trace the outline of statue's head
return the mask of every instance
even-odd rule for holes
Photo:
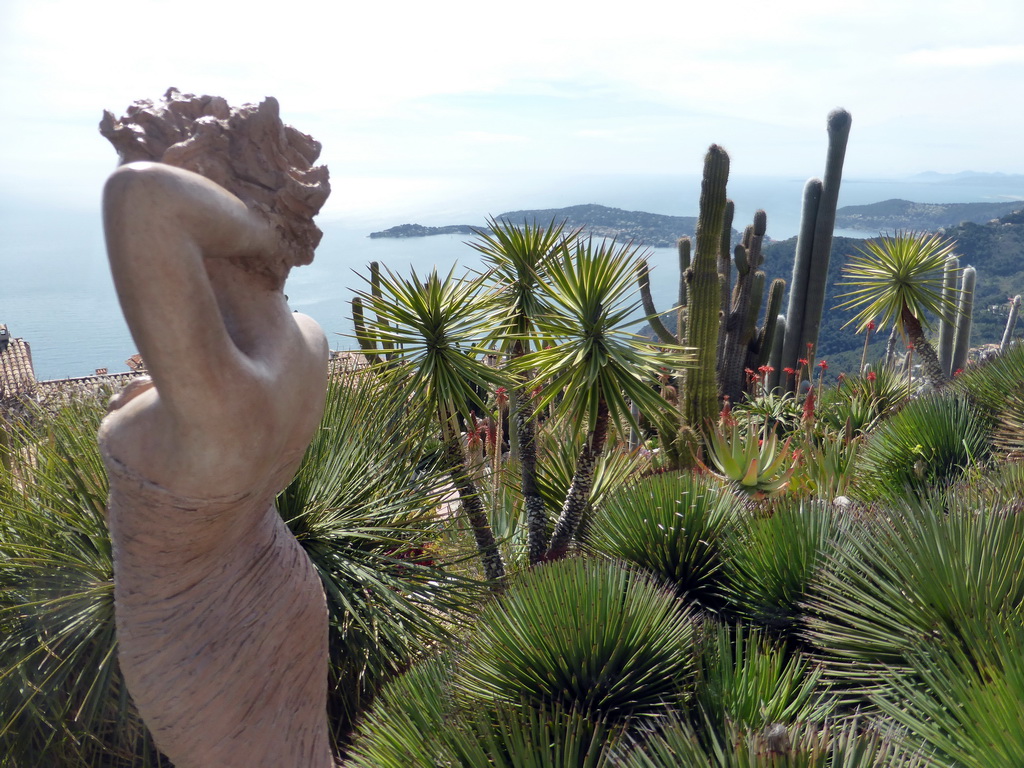
[[[327,199],[330,189],[327,166],[313,166],[322,148],[319,142],[280,121],[278,101],[270,96],[260,103],[231,108],[222,97],[186,95],[171,87],[159,101],[135,101],[120,120],[105,110],[99,131],[114,145],[122,163],[141,161],[162,162],[200,174],[222,186],[268,218],[278,229],[286,246],[274,271],[309,263],[323,232],[311,221]]]

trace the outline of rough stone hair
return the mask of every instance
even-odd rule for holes
[[[310,263],[323,232],[311,221],[331,193],[327,166],[313,166],[322,148],[319,142],[280,121],[278,101],[270,96],[260,103],[231,108],[223,97],[179,93],[176,88],[170,88],[159,101],[141,100],[133,103],[119,120],[106,109],[99,126],[100,133],[114,145],[122,164],[137,161],[161,162],[198,173],[225,188],[271,221],[282,237],[284,268]]]

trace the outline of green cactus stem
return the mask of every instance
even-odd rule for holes
[[[716,353],[718,360],[722,359],[724,349],[726,344],[728,319],[731,307],[731,267],[730,260],[732,228],[735,212],[734,202],[727,199],[718,254],[718,272],[721,277],[720,292],[721,299],[720,308],[720,323]]]
[[[842,173],[852,118],[847,110],[837,109],[828,115],[828,146],[826,166],[821,199],[818,209],[814,233],[812,265],[807,285],[807,298],[800,347],[816,350],[825,296],[827,279]]]
[[[938,353],[939,363],[947,377],[952,375],[952,363],[956,320],[954,316],[940,316],[939,320]],[[959,273],[959,260],[954,254],[946,258],[943,274],[942,302],[946,306],[957,306],[957,277]]]
[[[661,341],[670,345],[678,345],[680,341],[667,328],[662,321],[654,304],[650,289],[649,269],[646,260],[641,260],[637,267],[637,281],[645,314],[652,329]]]
[[[776,331],[780,309],[785,288],[785,281],[777,277],[772,283],[769,290],[764,323],[758,335],[756,364],[757,368],[767,365],[775,368],[772,362]],[[777,385],[777,377],[770,377],[765,381],[769,391]],[[781,343],[779,349],[779,356],[781,360]]]
[[[821,179],[811,178],[804,187],[800,229],[798,235],[792,275],[790,282],[790,291],[788,307],[786,315],[786,335],[782,351],[783,366],[796,368],[796,360],[802,356],[803,351],[800,347],[800,338],[807,301],[808,282],[812,264],[814,230],[823,189]]]
[[[1005,352],[1008,348],[1012,339],[1019,313],[1022,297],[1018,293],[1010,303],[1010,308],[1005,329],[1000,344],[1000,352]]]
[[[813,218],[810,222],[802,220],[791,291],[790,308],[795,314],[787,317],[787,337],[784,352],[784,364],[795,366],[797,358],[806,356],[807,350],[816,350],[825,296],[825,292],[842,172],[852,119],[847,110],[837,109],[830,113],[827,120],[828,144],[825,172]],[[804,215],[810,213],[808,197],[815,194],[809,181],[805,191]],[[810,237],[810,241],[807,245],[800,242]],[[800,272],[798,281],[798,262]]]
[[[967,266],[962,272],[954,348],[951,366],[951,375],[955,374],[957,370],[962,370],[966,366],[970,344],[975,283],[976,283],[976,270],[971,266]]]
[[[686,275],[691,263],[691,241],[689,237],[683,236],[677,242],[677,247],[679,259],[679,288],[677,322],[677,337],[681,343],[685,336],[685,330],[687,298],[687,292]]]
[[[353,298],[351,302],[355,335],[360,347],[364,354],[371,363],[376,362],[378,358],[378,352],[374,338],[366,329],[364,306],[361,298],[357,296]]]
[[[684,372],[685,385],[681,394],[683,412],[686,423],[695,431],[702,433],[712,425],[719,411],[716,369],[717,346],[721,309],[721,279],[718,270],[718,260],[726,206],[726,191],[729,169],[729,157],[723,148],[712,144],[707,153],[705,159],[696,236],[696,248],[691,266],[687,272],[688,313],[685,345],[696,348],[696,364]]]
[[[766,382],[768,391],[772,391],[779,387],[782,375],[782,353],[784,341],[786,334],[786,317],[780,313],[776,318],[773,338],[767,364],[772,368]],[[781,294],[779,300],[781,305]]]

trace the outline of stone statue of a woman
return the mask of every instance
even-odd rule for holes
[[[327,607],[322,586],[311,562],[274,509],[274,497],[292,478],[323,412],[329,347],[317,323],[288,309],[282,288],[291,266],[309,263],[321,233],[311,221],[329,193],[326,167],[313,167],[320,145],[280,121],[276,100],[231,109],[222,98],[186,96],[172,89],[158,102],[136,102],[121,120],[106,112],[100,126],[123,160],[104,187],[103,216],[111,269],[124,315],[151,377],[136,381],[113,399],[98,436],[110,478],[108,521],[114,549],[116,619],[119,661],[130,692],[158,747],[180,768],[326,768],[333,765],[327,727]]]

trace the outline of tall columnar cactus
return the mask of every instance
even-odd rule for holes
[[[852,118],[847,110],[837,109],[830,113],[827,120],[828,146],[824,181],[820,183],[820,192],[812,180],[805,188],[803,216],[813,215],[813,221],[802,219],[791,288],[786,340],[783,351],[783,365],[795,367],[797,359],[816,349],[823,307],[842,171]]]
[[[716,355],[719,361],[722,359],[728,333],[727,329],[732,301],[731,272],[731,254],[732,232],[735,209],[733,201],[727,199],[718,255],[718,271],[722,279],[720,285],[721,302],[720,307],[720,320]]]
[[[682,410],[686,425],[701,433],[717,416],[719,409],[716,369],[722,278],[717,270],[726,208],[726,188],[729,170],[729,157],[723,148],[713,144],[706,153],[701,190],[699,216],[696,231],[696,248],[687,276],[688,307],[685,346],[696,348],[696,364],[684,372],[684,388],[680,393]]]
[[[1017,294],[1011,302],[1011,303],[1006,325],[1000,345],[1000,352],[1005,352],[1008,348],[1012,339],[1018,317],[1022,299],[1021,295]]]
[[[357,296],[352,299],[352,317],[356,338],[362,351],[370,363],[394,360],[395,351],[393,342],[385,338],[378,339],[378,335],[369,329],[366,322],[364,302],[361,297]],[[381,295],[380,272],[379,262],[370,262],[370,273],[371,295],[375,300],[380,301]],[[385,334],[389,332],[391,327],[385,318],[376,318],[376,323]]]
[[[744,390],[744,371],[749,365],[749,354],[752,342],[756,343],[755,330],[757,317],[760,309],[766,277],[764,272],[758,269],[763,261],[762,246],[767,224],[766,211],[759,210],[755,213],[753,225],[746,228],[742,242],[736,246],[734,259],[737,271],[737,278],[725,324],[725,344],[718,361],[719,384],[721,393],[730,397],[732,402],[738,402]]]
[[[972,266],[964,267],[962,272],[954,348],[951,366],[951,376],[966,366],[970,344],[976,271]]]
[[[808,180],[804,187],[800,226],[797,241],[790,287],[789,301],[786,316],[786,334],[782,350],[782,359],[784,366],[796,369],[796,360],[802,356],[803,350],[799,347],[807,301],[808,280],[812,266],[813,247],[815,226],[823,189],[823,182],[819,179],[813,178]]]
[[[764,323],[759,333],[756,347],[757,355],[755,367],[769,366],[774,370],[772,360],[775,355],[776,332],[779,325],[779,314],[785,289],[785,281],[777,277],[772,283],[769,290]],[[781,350],[782,344],[781,340],[777,343],[779,360],[781,360]],[[774,386],[770,381],[766,381],[770,386]]]
[[[939,363],[946,376],[951,376],[953,371],[952,364],[956,320],[956,316],[940,316],[939,321],[938,356]],[[955,255],[951,255],[946,260],[943,273],[943,280],[942,299],[945,306],[956,306],[958,302],[956,298],[957,290],[957,278],[959,274],[959,260]]]

